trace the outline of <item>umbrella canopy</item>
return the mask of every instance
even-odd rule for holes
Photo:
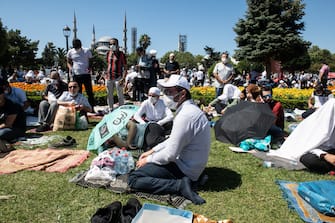
[[[116,109],[112,112],[104,116],[104,117],[93,129],[89,137],[87,146],[87,150],[97,150],[99,146],[100,146],[115,134],[119,132],[123,127],[125,127],[128,122],[138,109],[139,107],[135,105],[122,105]]]
[[[216,122],[215,127],[215,133],[216,139],[225,143],[229,143],[237,145],[242,141],[248,138],[264,138],[272,125],[274,124],[275,118],[268,104],[251,102],[247,101],[241,101],[241,102],[227,109],[220,119]]]

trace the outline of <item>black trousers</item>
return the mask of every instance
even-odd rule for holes
[[[82,93],[82,85],[86,86],[85,87],[86,93],[88,97],[88,100],[93,109],[94,105],[95,107],[95,102],[92,85],[91,75],[89,74],[83,74],[79,75],[74,75],[73,77],[74,81],[76,81],[78,83],[79,87],[79,92]]]
[[[331,164],[322,158],[320,158],[316,155],[310,152],[307,152],[307,153],[301,156],[300,161],[303,165],[307,167],[310,171],[323,174],[327,173],[330,171],[335,171],[335,166]],[[333,150],[327,151],[327,153],[334,154],[335,154],[335,149]]]

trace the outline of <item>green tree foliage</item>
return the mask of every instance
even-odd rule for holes
[[[214,69],[214,65],[219,61],[220,61],[220,57],[221,53],[217,51],[214,51],[214,48],[210,47],[206,45],[204,49],[205,53],[206,51],[206,56],[204,58],[203,62],[206,69],[213,67],[213,69],[209,69],[212,70]],[[210,74],[213,72],[208,73]]]
[[[321,49],[317,46],[312,46],[308,51],[309,54],[311,59],[311,65],[309,71],[314,73],[318,73],[320,68],[321,68],[323,62],[327,62],[329,64],[330,68],[331,71],[335,71],[335,54],[331,54],[331,53],[329,50],[325,49]]]
[[[139,45],[144,48],[145,51],[148,47],[149,46],[151,45],[151,39],[147,34],[143,34],[142,36],[141,34],[139,41]]]
[[[138,56],[136,52],[132,53],[127,56],[127,65],[129,69],[130,67],[137,64],[138,62]]]
[[[64,70],[67,69],[66,58],[66,50],[63,48],[57,48],[56,53],[55,51],[56,55],[55,55],[56,57],[58,62],[58,66],[62,66],[60,67]]]
[[[99,55],[96,50],[92,51],[92,59],[90,60],[91,62],[91,66],[93,69],[93,71],[99,71],[106,70],[107,66],[107,62],[105,56],[103,55]]]
[[[4,55],[8,48],[8,40],[6,28],[4,27],[3,26],[1,19],[0,20],[0,60],[2,60],[2,56]]]
[[[198,63],[201,63],[201,59],[203,58],[198,57],[194,57],[191,53],[187,52],[172,51],[168,51],[170,52],[165,53],[160,60],[161,63],[165,64],[169,59],[169,55],[170,53],[174,53],[175,55],[175,59],[179,64],[180,68],[184,68],[184,67],[189,69],[195,67],[197,68]]]
[[[52,42],[48,42],[45,46],[44,51],[42,53],[42,59],[44,66],[49,67],[51,67],[55,65],[55,61],[57,52],[56,53],[56,48]]]
[[[39,41],[35,41],[33,42],[29,39],[26,38],[28,37],[21,36],[21,32],[18,30],[11,30],[7,32],[8,40],[8,47],[6,51],[3,56],[3,60],[1,61],[2,65],[7,65],[13,68],[15,67],[19,67],[21,65],[25,67],[34,68],[36,67],[35,58],[38,48],[37,48]]]
[[[269,0],[265,1],[253,0],[247,0],[248,9],[245,16],[245,20],[240,18],[234,29],[237,35],[235,39],[239,48],[236,51],[235,57],[239,60],[247,60],[251,62],[256,62],[261,63],[266,67],[267,75],[270,76],[271,72],[271,60],[274,59],[286,62],[300,56],[302,51],[296,52],[295,49],[305,48],[307,49],[310,43],[303,40],[300,35],[302,30],[304,29],[304,24],[301,20],[305,14],[303,10],[305,6],[300,0]]]

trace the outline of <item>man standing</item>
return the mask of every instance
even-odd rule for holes
[[[133,99],[136,101],[141,101],[141,102],[146,99],[145,98],[144,94],[148,92],[149,88],[151,71],[152,67],[152,62],[150,57],[145,53],[145,49],[142,47],[137,47],[136,51],[139,57],[138,65],[137,63],[136,68],[138,75],[135,79],[134,82],[134,86]]]
[[[233,68],[231,64],[229,64],[229,54],[226,52],[225,52],[221,54],[221,62],[217,63],[213,71],[213,75],[215,79],[214,84],[215,89],[216,87],[216,94],[215,99],[223,93],[223,89],[225,84],[230,83],[233,78],[233,72],[234,72]]]
[[[174,53],[170,53],[169,57],[169,61],[167,62],[166,62],[164,70],[165,76],[163,77],[168,78],[173,74],[180,74],[180,69],[179,64],[175,59],[175,55]]]
[[[181,195],[190,200],[195,204],[202,204],[206,201],[198,195],[191,187],[192,181],[198,181],[207,163],[210,149],[210,128],[208,120],[199,107],[195,105],[191,99],[190,86],[187,80],[183,77],[179,75],[171,75],[168,80],[162,80],[158,82],[165,90],[166,95],[173,100],[177,109],[170,137],[141,155],[136,165],[138,169],[130,173],[128,180],[129,186],[134,190],[147,192],[155,194],[176,194]]]
[[[322,66],[319,72],[319,81],[321,82],[324,89],[327,89],[327,83],[328,79],[329,67],[327,63],[328,62],[323,62]]]
[[[82,44],[80,40],[78,39],[73,39],[73,48],[68,51],[67,56],[67,65],[69,69],[69,71],[73,76],[73,80],[77,82],[79,86],[79,92],[82,93],[82,85],[84,85],[88,98],[88,100],[92,107],[95,105],[94,95],[93,92],[92,85],[91,76],[90,72],[93,72],[90,67],[90,59],[92,58],[92,54],[90,50],[86,48],[82,48]]]
[[[112,111],[113,109],[114,101],[114,97],[113,93],[115,88],[117,93],[119,106],[123,105],[124,103],[123,87],[127,73],[127,67],[126,58],[123,52],[119,50],[119,46],[118,39],[114,38],[113,37],[110,41],[110,49],[108,53],[107,54],[107,61],[108,65],[106,78],[107,98],[107,103],[109,107],[109,110]]]

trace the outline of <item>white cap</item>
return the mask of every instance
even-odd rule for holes
[[[182,77],[184,76],[176,75],[172,75],[167,79],[161,79],[157,81],[159,85],[166,88],[169,87],[179,86],[186,89],[186,90],[190,91],[190,85],[186,78]]]
[[[157,50],[153,49],[152,48],[149,52],[150,55],[155,56],[156,56],[157,52]]]
[[[149,94],[153,94],[159,96],[160,94],[160,89],[156,87],[151,87],[149,90]]]

